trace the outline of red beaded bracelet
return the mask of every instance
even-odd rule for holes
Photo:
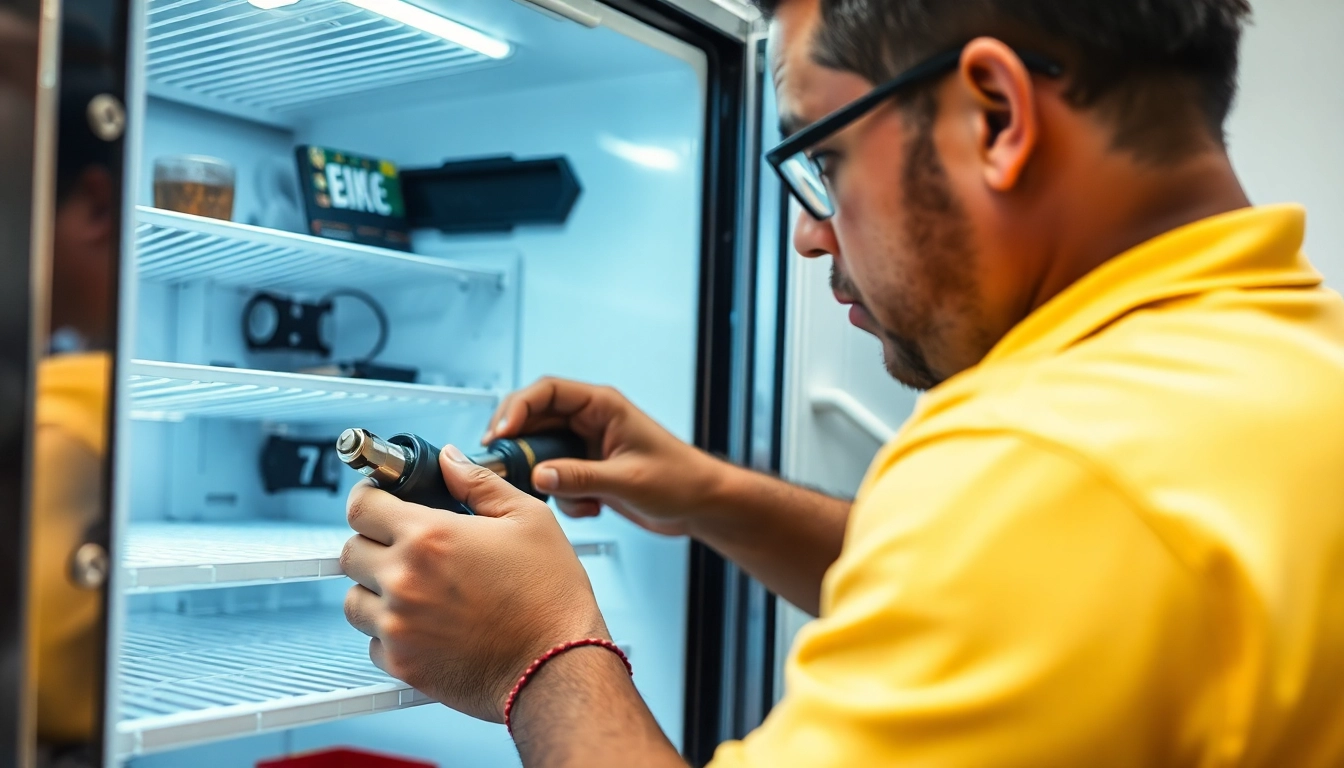
[[[512,737],[512,712],[521,691],[542,666],[552,659],[572,649],[588,646],[600,647],[615,653],[621,660],[629,673],[633,676],[633,668],[626,654],[613,642],[600,638],[588,638],[568,642],[555,646],[536,659],[523,673],[510,692],[504,708],[504,724]]]

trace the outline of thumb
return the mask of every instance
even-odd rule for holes
[[[539,491],[562,498],[594,496],[617,493],[624,484],[622,475],[614,460],[557,459],[539,464],[533,471],[533,485]]]
[[[439,462],[445,483],[450,493],[478,516],[499,518],[518,514],[539,503],[536,499],[515,488],[493,472],[468,460],[464,454],[454,446],[448,445],[439,453]]]

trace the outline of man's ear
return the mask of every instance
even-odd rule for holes
[[[989,187],[1001,193],[1015,188],[1036,147],[1040,126],[1035,100],[1036,92],[1031,75],[1017,55],[1004,43],[994,38],[978,38],[964,48],[960,66],[960,77],[977,105],[974,129],[984,178]]]

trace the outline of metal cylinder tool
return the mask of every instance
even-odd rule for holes
[[[337,440],[337,454],[344,463],[372,480],[376,486],[406,501],[463,514],[473,514],[464,504],[452,496],[444,482],[438,462],[439,449],[415,434],[400,434],[384,439],[364,429],[346,429]],[[532,486],[532,471],[538,463],[554,459],[586,457],[587,448],[582,438],[569,431],[556,431],[509,439],[501,439],[491,442],[482,453],[467,456],[469,460],[494,472],[518,489],[543,500],[548,498]]]

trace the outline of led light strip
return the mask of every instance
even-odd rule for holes
[[[511,53],[511,45],[507,42],[490,37],[478,31],[400,0],[346,0],[349,4],[434,35],[494,59],[503,59]]]
[[[434,35],[494,59],[503,59],[511,53],[511,45],[507,42],[491,37],[471,28],[400,0],[344,0],[350,4],[400,23]],[[249,4],[265,11],[297,4],[301,0],[248,0]]]

